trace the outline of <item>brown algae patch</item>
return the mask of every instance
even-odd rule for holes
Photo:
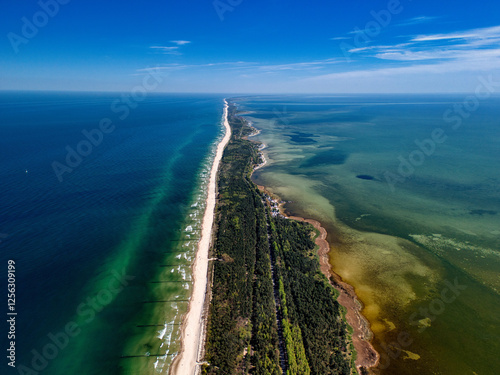
[[[421,299],[430,294],[441,278],[439,267],[429,263],[425,260],[416,256],[413,252],[416,246],[409,241],[382,234],[360,232],[336,222],[338,237],[331,239],[332,247],[330,259],[334,272],[342,276],[344,281],[354,286],[356,293],[365,306],[361,313],[370,321],[372,332],[382,338],[385,334],[399,329],[397,321],[392,319],[386,314],[390,311],[405,311],[411,302]],[[426,281],[416,285],[415,279]]]

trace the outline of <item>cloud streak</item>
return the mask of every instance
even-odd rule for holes
[[[180,40],[173,40],[170,42],[180,46],[184,45],[192,43],[190,42],[192,41]]]
[[[409,26],[414,25],[431,22],[439,18],[440,17],[428,16],[418,16],[399,23],[398,22],[397,26]]]
[[[331,65],[341,63],[344,61],[336,58],[331,58],[329,59],[283,64],[264,64],[256,62],[235,61],[233,62],[217,62],[201,64],[166,64],[158,67],[158,69],[165,70],[198,69],[238,70],[247,73],[250,71],[255,74],[264,73],[274,73],[286,71],[309,71],[323,69]],[[145,71],[150,68],[146,68],[136,70],[139,72]]]
[[[149,48],[156,51],[157,53],[173,55],[181,55],[183,54],[179,51],[180,47],[191,43],[190,41],[182,40],[172,40],[171,43],[176,44],[173,46],[150,46]]]
[[[429,41],[452,40],[456,39],[469,40],[480,40],[497,39],[500,35],[500,26],[495,26],[493,27],[481,28],[460,32],[456,32],[440,34],[420,35],[412,39],[412,41],[417,42]]]
[[[466,62],[470,60],[486,59],[498,57],[500,52],[500,26],[494,26],[494,27],[475,29],[458,32],[453,32],[442,34],[431,34],[405,37],[409,41],[393,45],[374,45],[351,49],[349,53],[358,53],[364,58],[375,58],[381,60],[388,60],[404,62],[414,61],[413,62],[432,60],[460,60]]]
[[[487,72],[500,72],[500,26],[494,26],[437,34],[428,34],[399,37],[398,39],[405,38],[405,42],[392,45],[371,45],[353,49],[349,52],[358,54],[361,60],[372,60],[372,64],[360,69],[323,74],[301,80],[305,85],[323,82],[332,84],[341,82],[345,85],[348,81],[355,85],[361,85],[368,81],[380,83],[389,80],[394,83],[398,80],[406,81],[425,82],[429,85],[436,79],[442,79],[445,75],[449,79],[460,72],[470,76],[483,74]]]

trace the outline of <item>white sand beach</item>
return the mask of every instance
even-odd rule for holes
[[[189,304],[188,312],[183,322],[181,338],[181,350],[179,354],[172,364],[172,374],[179,375],[193,375],[198,373],[198,367],[199,355],[203,341],[204,327],[203,311],[207,287],[207,280],[209,256],[209,251],[213,225],[216,200],[217,173],[224,149],[230,139],[231,131],[228,120],[228,105],[226,100],[224,100],[225,105],[224,108],[223,120],[226,132],[218,146],[211,170],[207,194],[206,207],[203,219],[201,238],[198,244],[198,248],[195,261],[193,265],[193,289]]]

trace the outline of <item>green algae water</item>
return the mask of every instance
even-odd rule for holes
[[[179,348],[180,325],[191,291],[191,264],[199,235],[209,173],[217,143],[222,136],[222,96],[152,95],[130,110],[130,115],[122,120],[112,109],[111,103],[121,98],[121,94],[100,94],[5,92],[0,95],[1,167],[0,224],[2,265],[12,258],[16,262],[17,286],[16,366],[12,373],[27,374],[143,374],[166,373]],[[93,145],[91,151],[79,144],[86,139],[84,133],[96,129],[103,118],[111,119],[114,129]],[[67,165],[68,150],[79,150],[82,160],[72,159],[71,172],[65,172],[61,182],[53,168],[54,161]]]
[[[500,112],[500,98],[494,97],[480,101],[478,108],[459,120],[452,118],[454,106],[463,102],[464,96],[426,95],[350,96],[322,96],[250,97],[237,99],[238,107],[261,133],[255,139],[265,144],[264,152],[269,164],[254,173],[254,182],[264,185],[287,201],[286,209],[293,214],[320,220],[327,229],[332,250],[330,256],[333,270],[354,287],[364,305],[363,314],[369,319],[374,335],[373,344],[382,357],[376,373],[386,374],[497,374],[500,368],[500,179],[498,170],[500,131],[498,120]]]

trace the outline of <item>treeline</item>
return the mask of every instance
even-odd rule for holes
[[[209,311],[205,356],[206,364],[202,369],[202,374],[256,374],[260,375],[299,374],[351,374],[346,327],[332,287],[320,272],[318,261],[314,255],[314,244],[311,238],[312,227],[279,217],[273,218],[264,204],[261,193],[249,179],[254,166],[260,162],[256,144],[243,138],[252,131],[242,118],[236,115],[235,105],[229,105],[229,119],[232,130],[232,137],[225,150],[219,172],[215,238],[211,256],[218,259],[213,262],[212,300]],[[286,352],[285,373],[280,365],[280,349]],[[281,344],[276,321],[277,315],[282,324]],[[272,263],[274,267],[274,280],[277,291],[273,289]],[[278,301],[278,307],[275,302],[275,293]]]

